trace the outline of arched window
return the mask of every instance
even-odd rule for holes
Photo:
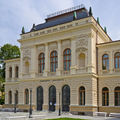
[[[71,50],[68,48],[64,50],[63,55],[64,59],[63,57],[64,61],[63,60],[64,63],[64,69],[65,71],[69,71],[70,70],[71,62]]]
[[[12,67],[10,67],[9,70],[9,78],[12,78]]]
[[[25,104],[29,104],[29,90],[27,89],[25,89]]]
[[[19,72],[19,67],[17,65],[15,68],[15,77],[18,78]]]
[[[115,53],[114,58],[115,63],[115,67],[116,69],[119,68],[120,70],[120,52],[116,52],[118,53]]]
[[[18,104],[18,90],[16,90],[15,97],[15,103]]]
[[[12,91],[9,91],[8,94],[8,100],[9,104],[12,104]]]
[[[82,85],[82,87],[80,87],[79,92],[79,98],[80,96],[79,100],[80,98],[80,103],[78,104],[83,105],[85,105],[85,89]]]
[[[53,84],[49,89],[49,111],[55,111],[56,103],[56,88]]]
[[[43,73],[45,66],[45,57],[44,53],[40,53],[39,58],[39,72],[42,73]]]
[[[29,72],[29,62],[27,60],[25,63],[25,73],[28,74]]]
[[[102,69],[105,70],[109,70],[109,56],[106,54],[104,54],[102,58]]]
[[[120,87],[116,87],[114,92],[115,96],[114,94],[115,103],[115,106],[120,106]]]
[[[50,71],[52,72],[56,72],[56,68],[58,67],[58,58],[57,51],[52,51],[50,57]]]
[[[81,67],[85,67],[85,54],[83,53],[82,52],[79,56],[79,66]]]
[[[69,111],[70,99],[70,87],[68,85],[64,85],[62,88],[62,111],[68,112]]]
[[[105,106],[109,106],[109,92],[108,87],[107,89],[106,87],[102,89],[102,105]]]
[[[43,109],[43,87],[41,86],[40,85],[37,89],[37,110],[40,111]]]

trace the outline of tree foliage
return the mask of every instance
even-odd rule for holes
[[[10,44],[6,44],[0,48],[0,90],[2,93],[2,99],[0,99],[0,104],[3,104],[4,102],[4,93],[3,95],[4,91],[4,86],[3,82],[5,81],[5,64],[4,60],[14,59],[15,58],[19,58],[20,56],[20,51],[18,47],[16,46],[14,46]]]

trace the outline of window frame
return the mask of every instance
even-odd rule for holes
[[[104,54],[102,57],[102,70],[109,70],[109,55],[108,54]],[[104,62],[105,60],[105,64],[104,66]],[[106,56],[107,55],[107,57],[103,57]],[[105,67],[105,68],[104,69],[104,67]]]
[[[58,67],[58,54],[56,50],[53,50],[50,54],[50,72],[56,72],[56,70]]]
[[[120,52],[116,52],[114,55],[114,68],[116,69],[120,69],[120,55],[118,56],[116,56],[116,54],[120,54]],[[116,65],[116,58],[117,60],[117,68]]]
[[[64,71],[70,71],[71,63],[71,49],[70,48],[66,48],[63,52],[63,67]],[[69,53],[66,52],[69,50]],[[69,63],[69,67],[68,65]],[[67,59],[68,58],[70,59]]]
[[[43,52],[39,54],[39,59],[38,57],[39,63],[39,73],[43,73],[45,68],[45,54]],[[42,55],[43,55],[43,56],[42,57]]]

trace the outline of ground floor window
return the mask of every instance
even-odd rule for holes
[[[109,106],[109,91],[107,87],[106,87],[102,89],[102,105],[105,106]]]
[[[116,87],[115,90],[115,99],[114,97],[115,101],[115,106],[120,106],[120,87]]]
[[[10,104],[12,104],[12,91],[9,91],[8,96],[9,105]]]
[[[62,111],[68,112],[69,111],[70,99],[70,87],[68,85],[64,85],[66,86],[63,86],[62,91]]]
[[[80,103],[78,104],[82,105],[85,105],[85,89],[82,85],[82,87],[80,87],[79,92],[79,96],[80,98],[79,97]]]
[[[29,104],[29,90],[27,89],[25,89],[25,104]]]

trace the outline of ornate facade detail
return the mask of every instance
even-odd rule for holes
[[[38,46],[37,49],[40,53],[41,52],[45,51],[45,46],[44,45],[42,46]]]
[[[76,43],[76,48],[80,48],[84,46],[86,49],[88,45],[88,41],[85,39],[79,39],[81,40],[77,40]]]
[[[28,58],[30,59],[31,57],[31,52],[30,48],[25,48],[27,49],[23,49],[23,59]]]
[[[48,46],[49,51],[57,50],[58,47],[56,42],[54,43],[49,44],[49,48]]]
[[[62,41],[62,47],[63,49],[68,48],[72,47],[71,46],[71,41],[69,40],[64,40],[66,41]]]

